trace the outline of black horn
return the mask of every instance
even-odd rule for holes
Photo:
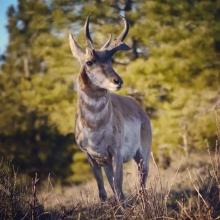
[[[89,28],[90,16],[88,16],[85,23],[85,27],[84,27],[85,29],[85,33],[88,46],[91,47],[93,43],[92,38],[91,39]]]
[[[125,17],[122,17],[122,19],[124,23],[124,28],[120,35],[112,42],[110,46],[110,50],[109,52],[111,56],[118,51],[123,50],[130,50],[130,47],[125,43],[123,41],[127,35],[129,30],[129,26],[128,22]]]
[[[124,29],[123,30],[117,39],[119,41],[123,41],[127,35],[129,30],[129,24],[126,18],[124,17],[122,17],[122,19],[124,23]]]

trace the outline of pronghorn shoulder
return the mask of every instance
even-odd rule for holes
[[[111,94],[111,100],[113,107],[114,110],[117,111],[122,112],[124,117],[128,118],[132,117],[139,117],[143,114],[145,114],[143,110],[142,110],[140,106],[134,98],[129,96],[124,96],[112,93]]]

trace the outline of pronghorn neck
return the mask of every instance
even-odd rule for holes
[[[85,71],[80,74],[78,81],[78,115],[80,116],[81,122],[85,127],[87,127],[97,129],[100,127],[104,126],[109,120],[111,115],[111,111],[110,94],[107,90],[99,88],[91,84],[91,83]]]

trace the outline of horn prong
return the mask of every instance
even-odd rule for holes
[[[104,49],[108,48],[111,43],[112,39],[112,34],[110,34],[108,39],[105,44],[101,47],[101,50]]]

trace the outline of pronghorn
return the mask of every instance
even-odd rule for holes
[[[152,134],[151,133],[151,127],[149,119],[145,113],[131,97],[118,95],[109,91],[120,90],[123,83],[122,78],[112,69],[112,57],[117,51],[131,49],[123,41],[128,33],[129,25],[126,19],[122,17],[124,24],[124,28],[120,35],[114,40],[110,37],[101,49],[94,49],[93,42],[89,30],[89,16],[85,24],[85,32],[87,43],[85,53],[77,43],[72,34],[69,34],[70,47],[73,55],[80,62],[81,70],[77,80],[77,90],[78,96],[75,129],[75,136],[76,142],[80,149],[86,153],[90,164],[97,182],[99,192],[99,196],[102,201],[107,200],[107,194],[104,186],[102,172],[101,168],[104,167],[107,178],[116,197],[120,200],[124,200],[124,195],[122,190],[123,174],[123,163],[128,161],[133,158],[139,166],[140,186],[144,188],[148,173]]]

